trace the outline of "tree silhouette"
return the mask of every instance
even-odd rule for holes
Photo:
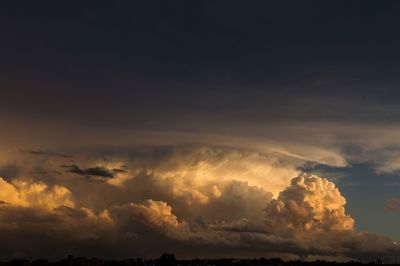
[[[176,259],[174,254],[163,253],[160,258],[156,261],[156,266],[172,266],[176,265]]]

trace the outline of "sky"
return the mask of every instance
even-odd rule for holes
[[[86,2],[16,1],[0,4],[0,234],[7,240],[0,244],[0,260],[18,257],[35,258],[40,257],[57,258],[70,254],[108,258],[157,257],[164,252],[173,252],[179,258],[208,257],[279,257],[286,259],[366,260],[399,256],[400,184],[400,128],[399,87],[400,3],[393,1],[250,1],[90,1]]]

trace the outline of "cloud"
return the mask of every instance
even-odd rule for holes
[[[54,156],[64,158],[74,158],[72,157],[74,156],[65,154],[50,152],[48,152],[40,150],[22,150],[22,152],[33,155],[44,156]]]
[[[121,206],[113,207],[111,211],[112,216],[120,217],[125,216],[152,228],[159,229],[161,232],[174,239],[187,239],[190,230],[188,225],[185,221],[180,222],[176,216],[172,212],[172,207],[165,202],[161,201],[156,201],[149,199],[141,203],[129,203]]]
[[[331,182],[326,179],[313,175],[303,174],[291,180],[291,185],[281,192],[277,199],[272,200],[266,209],[268,220],[268,225],[272,228],[276,228],[282,231],[292,234],[308,234],[314,232],[337,231],[353,230],[354,221],[349,215],[345,214],[344,206],[346,202],[345,198],[341,195],[337,187]]]
[[[245,181],[251,186],[259,186],[276,195],[287,185],[292,177],[299,174],[297,167],[300,163],[292,161],[285,156],[278,156],[275,154],[264,154],[251,151],[234,149],[222,147],[204,146],[167,146],[153,149],[140,151],[131,155],[127,164],[130,168],[136,171],[131,176],[131,180],[135,175],[135,173],[140,174],[146,173],[146,175],[152,176],[164,182],[174,182],[174,192],[176,196],[187,194],[192,194],[191,197],[206,201],[210,196],[218,194],[216,186],[210,187],[210,191],[206,193],[200,190],[202,186],[208,184],[234,180],[240,182]],[[119,182],[117,178],[108,182]],[[121,183],[126,182],[126,178],[124,177]]]
[[[14,178],[18,177],[18,176],[21,170],[15,162],[11,163],[9,163],[11,162],[0,165],[0,177],[5,177],[6,179],[11,178],[9,179]]]
[[[327,255],[338,254],[348,256],[356,256],[362,254],[398,254],[400,251],[399,247],[391,239],[366,232],[360,232],[354,229],[354,221],[350,215],[346,214],[344,206],[346,201],[334,184],[326,179],[315,175],[303,174],[291,180],[291,185],[289,186],[279,194],[278,198],[271,201],[266,208],[268,228],[277,234],[295,240],[298,246],[307,251],[308,254],[321,255]]]
[[[334,256],[360,258],[374,254],[399,254],[399,249],[391,239],[369,233],[357,231],[354,227],[354,220],[345,210],[346,200],[335,184],[319,176],[301,173],[298,169],[301,165],[299,161],[274,153],[262,153],[246,150],[208,146],[165,146],[161,147],[144,147],[125,153],[74,155],[75,164],[65,164],[65,158],[53,157],[41,159],[37,163],[46,173],[35,174],[37,167],[32,159],[20,172],[26,174],[30,172],[35,179],[20,177],[0,180],[0,234],[11,240],[7,246],[0,245],[0,253],[11,254],[17,250],[28,256],[35,254],[44,254],[44,247],[52,247],[55,255],[70,252],[78,254],[99,256],[109,254],[116,256],[139,255],[168,251],[180,254],[195,254],[200,250],[212,254],[264,256],[271,254],[282,256]],[[113,174],[113,178],[100,178],[98,183],[84,178],[92,165],[100,166]],[[52,174],[64,168],[59,165],[75,166],[72,170],[79,173],[71,177],[68,171]],[[33,242],[41,240],[42,247],[24,244],[22,239]]]
[[[74,164],[72,165],[64,165],[61,167],[66,168],[66,172],[71,173],[72,173],[84,176],[93,176],[105,178],[111,178],[115,177],[113,172],[125,172],[121,169],[117,169],[113,170],[108,169],[105,167],[99,166],[82,169],[78,166]]]
[[[35,182],[31,179],[21,178],[13,179],[11,183],[9,183],[0,177],[0,200],[3,202],[19,206],[52,209],[59,206],[66,206],[73,207],[74,204],[71,193],[67,188],[57,185],[50,187],[46,184],[42,182]]]
[[[384,209],[387,211],[400,211],[400,198],[396,198],[395,197],[388,199],[385,203]]]

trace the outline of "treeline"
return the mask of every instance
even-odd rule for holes
[[[383,264],[381,260],[372,261],[368,263],[362,263],[358,261],[342,262],[335,262],[319,260],[311,262],[299,261],[284,261],[279,258],[233,259],[228,258],[222,259],[201,259],[179,260],[175,258],[174,254],[169,254],[165,253],[159,259],[150,259],[132,258],[120,260],[104,260],[95,258],[77,257],[69,256],[65,259],[54,262],[49,261],[45,259],[40,259],[31,261],[22,259],[15,259],[5,262],[1,262],[0,266],[319,266],[325,265],[329,266],[350,265],[374,265]],[[385,265],[400,265],[395,263]]]

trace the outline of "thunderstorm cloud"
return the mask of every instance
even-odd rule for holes
[[[355,220],[346,211],[346,200],[337,186],[326,178],[300,171],[301,162],[288,157],[229,148],[206,146],[171,146],[140,149],[123,154],[73,156],[82,166],[63,164],[67,158],[55,156],[37,162],[48,171],[39,175],[32,170],[37,167],[20,162],[22,176],[0,179],[0,233],[6,240],[0,247],[3,254],[23,254],[28,257],[45,254],[46,248],[52,247],[55,256],[69,252],[102,256],[124,256],[144,254],[153,255],[158,252],[163,252],[166,246],[174,247],[170,251],[187,254],[186,245],[200,248],[212,256],[218,254],[249,255],[245,251],[251,250],[252,255],[276,255],[289,258],[301,258],[305,256],[343,258],[360,258],[364,256],[397,254],[400,250],[391,239],[355,229]],[[97,182],[92,182],[85,177],[89,175],[103,177]],[[28,245],[33,240],[41,245]]]

